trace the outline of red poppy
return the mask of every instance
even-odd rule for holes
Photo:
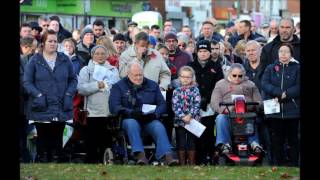
[[[280,68],[277,64],[274,68],[277,73],[280,69]]]
[[[174,67],[170,68],[170,70],[172,75],[175,75],[177,70],[176,71],[176,67]]]

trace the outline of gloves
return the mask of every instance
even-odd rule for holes
[[[137,120],[141,120],[143,117],[143,112],[139,110],[133,110],[131,113],[131,117]]]
[[[207,109],[207,102],[206,98],[201,98],[200,108],[204,111],[208,110]]]

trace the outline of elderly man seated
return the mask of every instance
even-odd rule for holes
[[[122,79],[112,87],[109,102],[110,112],[115,115],[119,114],[123,114],[122,127],[126,132],[134,154],[137,160],[137,164],[144,165],[148,164],[148,161],[145,155],[141,135],[141,130],[145,130],[154,140],[156,144],[156,158],[159,159],[165,158],[165,164],[170,166],[179,164],[177,160],[173,159],[172,154],[171,146],[169,142],[167,134],[163,124],[159,121],[160,115],[166,113],[166,103],[160,91],[158,84],[153,81],[148,79],[143,76],[143,68],[139,63],[135,62],[128,65],[127,77]],[[142,106],[145,104],[152,105],[156,105],[155,110],[151,113],[146,114],[142,112]]]

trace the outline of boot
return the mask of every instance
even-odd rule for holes
[[[185,151],[184,150],[180,150],[178,151],[179,163],[181,165],[185,165]]]
[[[169,166],[174,166],[178,165],[179,162],[177,162],[179,161],[173,158],[171,153],[167,153],[165,156],[165,164]]]
[[[195,151],[194,150],[192,151],[188,151],[188,155],[189,165],[195,165]]]
[[[137,161],[136,164],[141,165],[148,165],[148,159],[146,157],[144,152],[139,152],[137,156],[136,157]]]

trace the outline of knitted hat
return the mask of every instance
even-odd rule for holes
[[[149,43],[154,46],[157,44],[156,38],[150,35],[149,36]]]
[[[91,56],[92,58],[94,54],[97,49],[100,48],[104,49],[106,53],[108,53],[108,49],[101,45],[98,45],[94,46],[91,50]]]
[[[117,40],[124,41],[125,43],[126,39],[125,41],[125,36],[123,34],[119,33],[115,34],[113,38],[113,42]]]
[[[93,35],[93,30],[90,28],[86,28],[82,30],[84,31],[81,32],[80,39],[82,40],[85,34],[88,33],[92,33]]]
[[[170,32],[166,34],[164,38],[164,41],[166,41],[170,39],[176,39],[174,40],[178,41],[177,36],[175,33]]]
[[[200,40],[197,44],[196,46],[197,52],[201,49],[205,49],[209,51],[210,53],[211,51],[211,43],[207,40]]]

